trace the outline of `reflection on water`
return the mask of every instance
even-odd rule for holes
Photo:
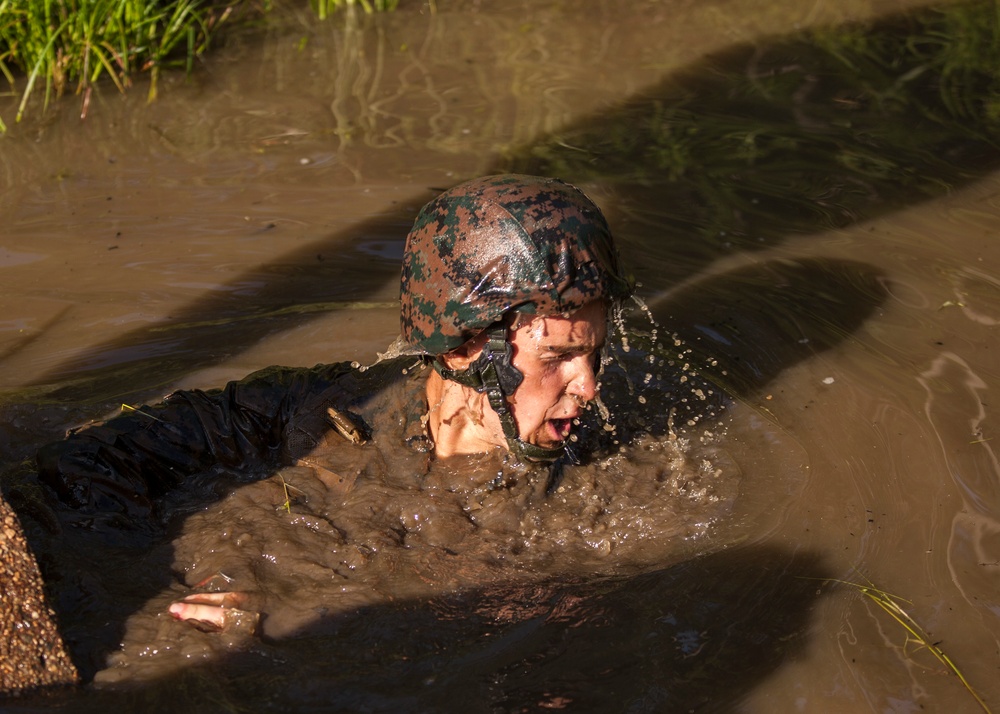
[[[616,456],[624,471],[566,486],[545,527],[583,534],[577,506],[608,494],[604,518],[621,517],[619,533],[651,533],[656,547],[636,549],[629,573],[570,556],[543,573],[488,569],[474,557],[461,588],[434,562],[405,566],[427,550],[400,551],[399,570],[381,569],[377,597],[340,610],[315,583],[304,603],[315,606],[289,636],[232,643],[188,632],[156,613],[187,582],[171,573],[209,537],[198,526],[275,487],[273,481],[210,494],[211,505],[177,526],[176,543],[112,546],[77,528],[58,533],[30,480],[4,479],[4,489],[23,515],[61,600],[67,635],[92,674],[111,651],[119,673],[142,672],[143,687],[69,694],[71,707],[177,708],[179,702],[253,702],[255,707],[444,711],[471,700],[499,710],[555,708],[729,711],[842,711],[977,710],[959,682],[857,592],[821,581],[866,577],[900,598],[992,706],[1000,705],[996,683],[1000,563],[990,389],[997,380],[1000,190],[997,177],[997,2],[949,2],[909,15],[903,3],[637,3],[626,18],[616,2],[595,2],[592,11],[439,2],[437,15],[405,7],[396,15],[318,25],[292,13],[276,28],[235,38],[190,81],[163,91],[158,105],[96,93],[85,125],[66,115],[13,130],[0,153],[5,234],[0,241],[0,383],[4,388],[0,446],[11,463],[66,427],[179,386],[211,386],[261,366],[371,358],[394,338],[399,246],[416,208],[436,189],[498,167],[559,174],[585,185],[606,208],[661,328],[656,346],[639,318],[635,344],[654,354],[649,374],[706,381],[630,393],[614,406],[617,447],[681,407],[687,442]],[[727,477],[719,511],[689,514],[700,537],[673,529],[686,484],[665,479],[657,491],[642,474],[712,474],[715,466]],[[70,576],[61,563],[74,558],[91,566]],[[715,390],[709,405],[691,395]]]
[[[1000,161],[1000,89],[997,8],[994,2],[972,2],[906,15],[893,14],[873,24],[820,27],[780,37],[737,44],[704,57],[614,107],[564,126],[519,148],[504,166],[529,173],[552,174],[608,184],[627,203],[629,218],[638,224],[627,234],[644,254],[652,251],[673,270],[666,277],[652,270],[647,279],[662,286],[665,278],[678,280],[728,252],[763,250],[792,235],[807,234],[845,226],[936,196],[996,168]]]

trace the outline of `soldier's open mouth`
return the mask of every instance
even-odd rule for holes
[[[554,437],[558,441],[565,441],[568,437],[572,428],[572,419],[568,418],[564,419],[553,419],[549,420],[549,424]]]

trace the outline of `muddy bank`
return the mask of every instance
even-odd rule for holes
[[[0,601],[0,697],[17,695],[57,687],[75,685],[80,681],[75,667],[68,655],[58,629],[56,616],[46,597],[45,590],[38,567],[27,544],[17,517],[4,498],[0,495],[0,586],[2,590]]]

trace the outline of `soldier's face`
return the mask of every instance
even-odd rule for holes
[[[598,388],[595,371],[597,354],[606,339],[607,321],[606,307],[604,301],[593,301],[568,317],[555,316],[539,317],[520,323],[511,333],[510,341],[513,346],[513,363],[524,375],[523,381],[508,399],[521,439],[530,443],[545,447],[559,446],[571,433],[573,422],[596,396]],[[501,430],[499,443],[504,443]]]

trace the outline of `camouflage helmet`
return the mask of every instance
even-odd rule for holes
[[[579,189],[557,179],[511,174],[474,179],[446,191],[423,207],[407,237],[401,278],[401,337],[410,349],[435,356],[455,349],[503,317],[509,310],[537,315],[570,314],[595,299],[621,300],[631,294],[632,282],[622,274],[610,231],[601,210]]]

